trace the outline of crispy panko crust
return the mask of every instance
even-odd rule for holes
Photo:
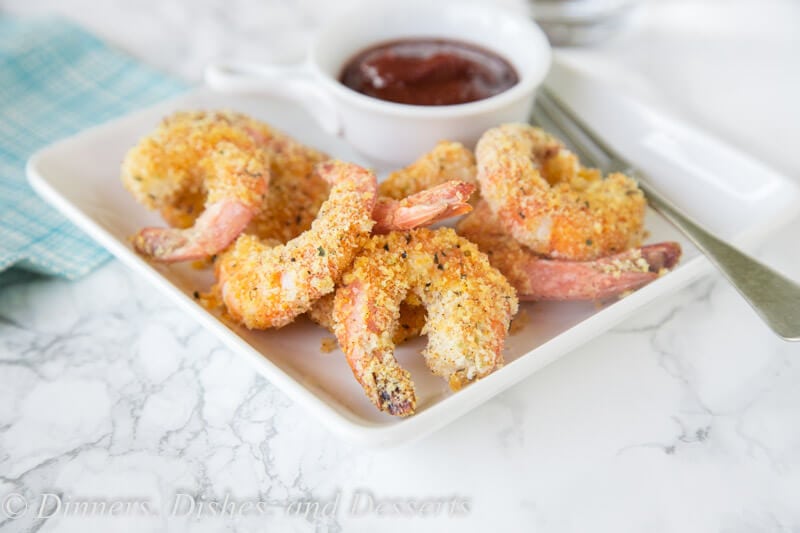
[[[328,159],[328,155],[302,144],[288,136],[279,132],[260,122],[252,121],[249,128],[259,141],[259,146],[269,155],[271,178],[269,190],[264,209],[253,220],[246,231],[264,239],[274,239],[284,242],[291,240],[310,228],[320,209],[330,192],[330,186],[313,170],[317,164]]]
[[[431,372],[446,379],[454,391],[476,379],[484,377],[503,364],[502,350],[511,318],[516,313],[518,304],[514,290],[475,245],[448,228],[433,230],[423,228],[406,232],[396,232],[372,237],[364,246],[343,279],[343,285],[337,290],[334,303],[334,331],[355,376],[372,402],[380,409],[399,416],[412,415],[416,406],[414,387],[409,374],[394,359],[394,335],[400,319],[400,304],[412,293],[427,310],[427,320],[422,332],[428,335],[428,345],[423,354]]]
[[[139,202],[152,210],[182,204],[196,216],[200,214],[196,209],[200,197],[205,201],[206,187],[205,179],[214,173],[209,160],[216,154],[220,145],[227,145],[238,157],[257,151],[257,143],[240,124],[242,116],[228,113],[178,112],[164,119],[155,132],[144,138],[127,153],[122,165],[122,182]]]
[[[614,173],[603,179],[599,171],[581,167],[576,157],[566,149],[560,141],[538,128],[524,124],[507,124],[485,131],[476,148],[478,175],[482,196],[512,236],[535,252],[556,259],[589,260],[614,254],[639,245],[642,239],[646,200],[635,182],[623,174]]]
[[[472,213],[460,221],[457,226],[458,233],[476,244],[487,255],[492,265],[505,275],[509,282],[516,290],[521,300],[599,300],[619,295],[638,288],[657,278],[662,272],[676,266],[681,254],[679,243],[669,242],[650,245],[591,261],[551,260],[538,256],[514,239],[504,228],[485,201],[481,201]]]
[[[314,301],[332,291],[341,274],[350,264],[354,256],[369,235],[374,222],[370,216],[376,200],[377,184],[374,174],[356,165],[337,161],[327,161],[316,167],[324,179],[333,185],[330,196],[322,206],[310,229],[283,245],[275,246],[252,235],[241,235],[233,246],[220,257],[215,266],[219,293],[230,317],[251,329],[261,329],[284,326],[300,314],[309,310]]]
[[[203,187],[191,190],[187,190],[179,194],[169,203],[160,208],[160,214],[169,227],[181,229],[190,228],[205,208],[206,193]]]
[[[423,155],[416,161],[407,167],[392,173],[379,185],[379,195],[399,200],[411,195],[447,182],[453,180],[457,180],[471,184],[477,184],[476,175],[475,157],[472,152],[458,142],[442,141],[435,146],[433,150]]]

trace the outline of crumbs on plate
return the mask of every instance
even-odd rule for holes
[[[337,339],[334,337],[325,337],[321,339],[320,351],[324,353],[329,353],[335,350],[338,346]]]

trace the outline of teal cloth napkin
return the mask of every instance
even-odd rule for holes
[[[182,83],[139,63],[70,23],[59,19],[22,19],[0,16],[0,273],[14,266],[14,271],[0,274],[0,287],[3,277],[21,279],[19,269],[74,279],[86,274],[107,260],[108,253],[41,200],[28,185],[25,174],[25,162],[35,150],[57,140],[140,107],[159,101],[184,89]]]

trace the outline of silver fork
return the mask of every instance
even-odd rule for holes
[[[554,134],[560,134],[574,146],[579,157],[590,165],[606,172],[622,172],[636,179],[647,198],[650,205],[687,236],[702,253],[706,255],[776,334],[787,341],[800,341],[800,285],[787,278],[715,236],[669,201],[652,186],[647,176],[627,161],[608,145],[554,93],[546,88],[541,88],[538,93],[532,119],[541,125],[555,126]]]

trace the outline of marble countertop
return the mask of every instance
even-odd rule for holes
[[[81,281],[35,280],[0,289],[0,531],[408,531],[480,531],[707,532],[798,531],[800,520],[800,346],[778,341],[717,274],[651,304],[632,318],[421,442],[390,450],[359,450],[336,440],[314,420],[144,282],[114,261]],[[638,76],[619,76],[620,86],[715,134],[789,176],[800,180],[800,68],[799,4],[792,1],[712,1],[665,0],[645,4],[635,23],[617,38],[592,48],[559,51],[572,60]],[[6,0],[1,6],[14,13],[64,13],[138,57],[189,80],[198,80],[203,66],[212,59],[235,56],[287,61],[299,57],[311,32],[341,4],[311,0],[90,2],[86,0]],[[799,218],[761,243],[756,256],[794,277],[800,279]]]

